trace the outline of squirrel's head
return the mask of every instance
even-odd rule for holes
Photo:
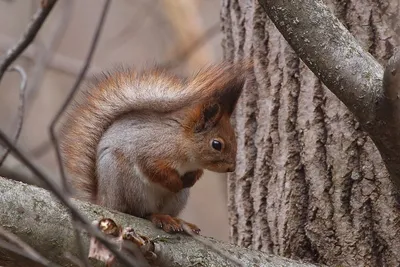
[[[191,151],[187,151],[191,159],[195,161],[199,164],[201,168],[216,172],[231,172],[235,170],[236,164],[237,143],[234,129],[230,121],[233,112],[240,96],[242,92],[245,80],[245,71],[247,69],[237,65],[217,65],[211,67],[200,73],[193,79],[190,85],[197,91],[201,92],[201,97],[192,105],[185,110],[186,126],[187,139],[189,143],[186,147]]]

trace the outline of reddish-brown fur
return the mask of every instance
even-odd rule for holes
[[[172,90],[179,90],[182,86],[182,81],[176,77],[168,75],[161,71],[153,70],[140,75],[134,71],[122,69],[108,74],[103,74],[103,79],[99,78],[95,78],[92,86],[82,93],[73,106],[67,115],[67,119],[62,128],[62,138],[61,148],[63,155],[63,162],[70,176],[72,176],[70,180],[74,188],[78,188],[87,194],[81,195],[77,194],[82,199],[94,202],[96,198],[97,188],[97,183],[95,166],[97,145],[102,135],[112,122],[118,117],[129,112],[129,106],[115,112],[110,117],[106,114],[102,114],[101,107],[107,104],[110,95],[118,95],[120,89],[119,85],[124,82],[133,82],[137,79],[141,79],[143,83],[156,84],[161,81],[167,87]]]
[[[171,167],[171,163],[164,160],[157,160],[153,162],[139,162],[139,166],[141,166],[141,171],[147,178],[153,182],[157,183],[171,191],[175,193],[179,191],[183,188],[183,182],[180,178],[179,173],[175,169]]]
[[[203,173],[202,169],[192,171],[194,167],[186,173],[179,173],[177,169],[186,162],[196,160],[203,168],[219,171],[231,171],[233,165],[232,161],[236,152],[236,144],[234,138],[233,129],[229,121],[234,108],[242,90],[245,72],[251,67],[251,62],[242,62],[237,64],[223,63],[207,67],[190,79],[181,79],[156,68],[152,70],[143,72],[137,72],[130,70],[118,70],[95,79],[91,86],[80,94],[68,114],[62,130],[62,139],[61,148],[63,156],[63,161],[75,191],[75,197],[96,203],[98,190],[98,176],[96,172],[97,152],[98,145],[103,135],[111,125],[125,115],[137,112],[156,112],[160,114],[174,114],[183,127],[184,138],[179,141],[179,146],[174,155],[151,157],[151,154],[158,155],[157,153],[151,153],[135,162],[146,178],[151,182],[156,183],[172,192],[178,192],[184,188],[193,186]],[[203,148],[209,146],[209,142],[201,139],[203,132],[208,134],[208,138],[219,133],[226,136],[226,140],[222,140],[223,146],[222,152],[226,150],[228,163],[215,162],[210,154],[208,159],[202,154]],[[122,166],[131,166],[129,155],[114,149],[115,163]],[[168,218],[154,215],[151,220],[172,221]],[[187,156],[187,151],[191,151],[191,157]],[[115,175],[114,179],[123,179]],[[180,221],[176,218],[172,218],[176,222]]]

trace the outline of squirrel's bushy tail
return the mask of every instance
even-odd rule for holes
[[[128,113],[146,110],[163,113],[175,111],[187,107],[192,102],[210,98],[210,94],[216,93],[223,83],[228,83],[232,80],[243,76],[243,65],[222,63],[217,65],[213,65],[200,72],[191,80],[183,80],[158,69],[139,73],[128,69],[122,69],[96,77],[86,90],[81,91],[67,114],[61,133],[61,149],[63,162],[74,191],[74,196],[82,200],[95,202],[97,189],[96,166],[96,150],[102,136],[109,126],[121,116]]]

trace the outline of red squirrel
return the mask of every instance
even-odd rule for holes
[[[204,169],[221,173],[232,172],[235,168],[237,143],[234,130],[230,122],[230,118],[240,97],[245,80],[245,72],[249,64],[221,62],[203,69],[191,78],[183,79],[158,68],[139,72],[128,69],[121,69],[95,77],[94,82],[75,99],[71,109],[67,113],[66,119],[62,128],[61,149],[63,161],[73,192],[73,197],[149,220],[158,227],[169,233],[184,231],[182,224],[186,224],[193,232],[199,234],[200,228],[177,217],[188,201],[189,190],[201,177]]]

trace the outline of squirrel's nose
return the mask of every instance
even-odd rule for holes
[[[232,164],[229,166],[228,165],[227,172],[233,172],[235,169],[235,165],[237,164],[234,163]]]

